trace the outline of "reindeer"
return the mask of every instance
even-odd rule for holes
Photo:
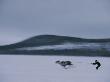
[[[66,67],[68,66],[72,66],[73,65],[71,61],[58,61],[60,60],[56,61],[56,63],[61,65],[62,66],[66,69],[68,69]]]

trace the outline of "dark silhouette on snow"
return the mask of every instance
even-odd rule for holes
[[[56,63],[61,65],[62,66],[66,69],[67,69],[66,66],[72,66],[73,65],[71,61],[58,61],[60,60],[56,61]]]
[[[98,61],[96,59],[94,63],[91,64],[96,65],[97,65],[96,69],[98,70],[98,69],[101,65],[102,64]]]

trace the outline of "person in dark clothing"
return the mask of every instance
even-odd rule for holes
[[[102,64],[98,61],[96,59],[94,63],[91,64],[96,65],[97,65],[96,69],[98,70],[98,69],[101,65]]]

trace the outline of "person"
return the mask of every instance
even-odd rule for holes
[[[101,63],[97,60],[96,59],[94,63],[91,64],[96,65],[97,65],[96,68],[97,71],[98,69],[101,65]]]

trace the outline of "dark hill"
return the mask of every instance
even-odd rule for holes
[[[9,53],[11,51],[12,54],[14,51],[14,54],[18,53],[22,54],[34,54],[32,53],[37,54],[37,53],[40,54],[48,54],[46,50],[45,50],[41,51],[43,50],[37,51],[39,50],[33,51],[21,51],[23,52],[20,51],[14,50],[18,48],[31,47],[35,47],[52,45],[59,45],[65,43],[75,43],[73,44],[78,43],[102,43],[107,44],[105,43],[110,43],[110,39],[87,39],[72,37],[64,36],[50,35],[40,35],[38,36],[32,37],[23,41],[22,41],[18,43],[8,45],[2,46],[0,46],[0,54],[2,51],[2,54],[6,52],[7,53]],[[79,52],[77,53],[81,52],[85,53],[89,51],[81,49],[79,50],[75,50],[75,51],[71,49],[72,50],[67,50],[68,54],[67,52],[68,55],[71,51],[71,54],[73,54],[73,52]],[[51,53],[49,54],[55,54],[53,53],[59,54],[58,52],[58,51],[52,50],[50,52],[49,50],[47,51]],[[60,51],[62,50],[59,51],[60,53],[61,54],[67,53],[65,51],[65,50]],[[92,52],[91,50],[90,53]],[[108,51],[107,52],[108,54]]]
[[[56,45],[61,44],[67,42],[72,42],[70,43],[75,42],[82,42],[83,40],[83,42],[87,40],[85,40],[80,38],[70,37],[64,36],[50,35],[40,35],[38,36],[37,36],[30,38],[18,43],[8,45],[2,46],[0,46],[0,50],[2,50],[6,49],[4,50],[8,49],[12,49],[26,47],[42,46],[47,45]]]
[[[43,46],[46,45],[56,45],[66,43],[66,42],[71,43],[80,42],[95,43],[105,43],[110,42],[110,39],[87,39],[72,37],[64,36],[50,35],[38,35],[40,36],[36,36],[25,40],[18,43],[8,45],[2,46],[0,46],[0,50],[9,49],[19,48],[26,47]]]

